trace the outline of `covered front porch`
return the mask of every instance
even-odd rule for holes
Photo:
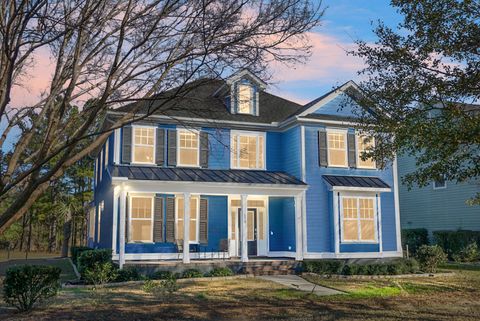
[[[122,268],[126,262],[169,262],[180,261],[184,264],[203,261],[232,261],[247,262],[252,259],[273,258],[288,258],[301,260],[303,251],[303,201],[306,185],[302,183],[294,184],[283,177],[283,184],[259,183],[229,183],[139,180],[127,177],[113,177],[114,188],[112,236],[113,257]]]

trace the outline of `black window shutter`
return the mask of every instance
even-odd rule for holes
[[[164,224],[163,223],[164,219],[163,202],[163,197],[161,196],[157,196],[155,197],[154,206],[154,219],[153,236],[154,242],[164,242],[163,232],[163,228]]]
[[[156,164],[160,166],[163,166],[165,161],[165,129],[159,128],[157,128],[156,133],[156,154],[155,156],[156,160]]]
[[[348,133],[347,136],[348,156],[348,166],[351,168],[355,168],[356,166],[356,156],[355,139],[356,137],[354,133]]]
[[[328,165],[328,155],[327,138],[327,134],[325,130],[319,130],[318,135],[318,141],[319,165],[322,167],[327,167]]]
[[[122,130],[122,163],[126,163],[128,164],[132,162],[132,127],[128,126],[129,127],[123,127]]]
[[[169,242],[174,242],[175,240],[175,198],[169,196],[166,200],[166,241]]]
[[[176,131],[174,130],[168,130],[168,166],[176,166],[177,162],[176,155],[176,150],[177,144],[176,139],[177,141]]]
[[[207,244],[208,242],[208,199],[201,198],[200,201],[200,210],[199,231],[199,242],[202,244]]]
[[[200,131],[200,166],[203,168],[208,168],[209,148],[209,137],[207,132],[202,131],[201,133]]]

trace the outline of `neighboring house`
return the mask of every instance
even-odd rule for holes
[[[240,258],[243,263],[254,257],[286,257],[298,259],[347,258],[376,258],[401,256],[397,179],[395,168],[377,169],[374,162],[361,160],[359,156],[371,143],[354,130],[352,108],[359,108],[353,101],[348,108],[339,109],[349,90],[359,90],[351,81],[304,106],[266,92],[266,83],[245,69],[224,81],[206,79],[193,82],[191,91],[184,97],[162,107],[160,112],[143,121],[115,130],[98,154],[95,170],[95,211],[90,216],[89,245],[101,248],[112,248],[113,258],[123,265],[125,261],[181,259],[186,263],[200,258]],[[108,113],[109,118],[121,117],[133,106],[125,106]],[[145,112],[149,104],[145,103],[137,115]]]
[[[430,185],[422,188],[415,186],[410,190],[403,184],[399,185],[400,199],[401,223],[402,229],[426,228],[430,234],[434,231],[439,230],[475,230],[480,231],[480,206],[467,205],[467,200],[480,192],[480,180],[473,180],[458,184],[448,181],[440,180],[438,181],[432,181]],[[400,178],[407,174],[415,171],[415,158],[412,156],[401,156],[398,161],[398,169]]]

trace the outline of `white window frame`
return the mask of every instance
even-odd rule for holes
[[[132,128],[132,139],[131,143],[132,147],[132,164],[145,164],[152,165],[156,164],[156,148],[157,142],[156,131],[156,127],[152,126],[133,125]],[[142,128],[153,129],[153,158],[152,162],[143,162],[135,161],[135,146],[136,148],[135,139],[135,129],[139,129]],[[139,146],[146,146],[150,147],[150,145],[145,145],[139,144]]]
[[[103,172],[103,147],[101,150],[99,160],[100,158],[99,165],[99,182],[103,181],[102,180]]]
[[[249,83],[249,84],[242,83],[240,80],[238,84],[237,101],[237,114],[248,115],[254,115],[255,108],[254,103],[254,96],[255,94],[253,89],[253,85]],[[250,105],[249,112],[241,112],[240,109],[240,86],[245,86],[249,87],[250,91]]]
[[[379,244],[378,231],[378,210],[376,196],[374,195],[354,194],[346,193],[342,193],[339,198],[340,205],[339,203],[341,234],[341,244]],[[357,225],[358,223],[357,231],[358,235],[357,240],[344,240],[344,222],[343,199],[345,198],[355,198],[357,203]],[[372,199],[374,206],[374,218],[373,216],[374,224],[374,240],[361,240],[361,223],[360,212],[359,199]]]
[[[360,144],[359,140],[363,137],[368,136],[360,133],[356,133],[355,136],[355,140],[356,160],[356,167],[362,169],[377,169],[376,163],[375,160],[372,159],[373,165],[371,166],[364,166],[360,165],[361,159],[361,153],[359,149]],[[372,144],[374,148],[375,146],[375,141],[374,137],[370,136],[371,140],[372,138]]]
[[[128,231],[129,235],[128,240],[130,241],[127,243],[154,243],[153,240],[154,218],[154,199],[155,199],[154,195],[150,194],[130,194],[129,197],[129,206],[128,217],[129,227]],[[148,221],[150,219],[146,218],[132,218],[132,199],[135,198],[146,198],[151,199],[151,219],[150,217],[151,224],[150,239],[148,240],[138,240],[132,241],[132,220],[144,221]]]
[[[242,131],[232,130],[230,134],[231,135],[230,140],[230,160],[231,168],[234,169],[259,170],[265,170],[266,166],[266,147],[267,143],[266,138],[266,132]],[[245,136],[256,137],[257,141],[257,148],[256,152],[257,156],[256,160],[257,166],[256,168],[242,167],[240,165],[240,136]],[[263,137],[263,146],[262,150],[263,158],[263,164],[259,164],[259,156],[260,152],[259,143],[259,137]],[[237,150],[236,152],[237,164],[234,164],[233,143],[236,136],[237,138]]]
[[[99,185],[98,184],[98,156],[95,160],[94,170],[95,174],[95,186]]]
[[[439,190],[446,189],[447,187],[447,182],[445,178],[444,179],[444,184],[441,186],[437,186],[436,181],[434,180],[432,181],[433,189],[434,190]]]
[[[100,241],[101,223],[102,213],[103,215],[104,209],[104,201],[102,200],[98,205],[97,225],[97,229],[96,242],[99,243]]]
[[[199,229],[200,201],[200,197],[198,196],[191,196],[190,198],[191,200],[195,200],[196,204],[196,237],[195,241],[193,241],[189,240],[189,244],[199,244]],[[178,225],[178,211],[179,207],[178,205],[179,199],[184,199],[184,210],[185,208],[185,200],[183,196],[184,195],[177,195],[175,198],[175,239],[179,239],[177,227]],[[181,239],[183,239],[184,235],[183,236],[182,234]],[[185,214],[184,212],[184,216],[185,218]],[[190,215],[190,219],[191,221],[191,217]]]
[[[105,149],[105,155],[104,168],[106,169],[108,166],[108,162],[109,146],[109,139],[106,140]]]
[[[348,168],[348,143],[347,139],[348,129],[327,128],[326,130],[327,138],[327,150],[328,160],[327,158],[328,163],[328,167],[343,168]],[[345,165],[335,165],[331,164],[331,159],[330,161],[331,156],[330,149],[329,137],[327,136],[331,133],[339,134],[343,134],[344,138],[345,146]]]
[[[197,129],[191,129],[179,128],[181,129],[177,129],[176,133],[177,137],[176,155],[177,163],[177,167],[185,167],[196,168],[200,168],[200,131]],[[181,147],[180,146],[180,135],[183,133],[193,133],[197,135],[198,144],[197,145],[197,156],[196,165],[184,164],[181,163],[180,152]],[[187,148],[190,149],[194,149],[192,148]]]

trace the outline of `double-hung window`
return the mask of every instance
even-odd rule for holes
[[[375,197],[363,197],[345,196],[341,198],[342,237],[342,242],[377,242],[376,223],[376,214]]]
[[[184,166],[199,167],[199,135],[198,131],[194,130],[188,130],[178,130],[178,153],[177,157],[179,166]]]
[[[190,197],[190,211],[189,234],[189,239],[190,243],[198,243],[199,226],[198,222],[199,214],[198,197]],[[184,197],[177,197],[176,200],[177,204],[176,205],[177,212],[176,213],[176,240],[184,240]]]
[[[151,127],[142,127],[135,126],[133,129],[133,163],[148,164],[154,164],[155,146],[155,128]]]
[[[357,167],[362,168],[372,169],[376,168],[376,166],[375,161],[371,158],[367,158],[366,160],[362,160],[362,156],[365,152],[369,152],[374,146],[374,138],[372,137],[367,136],[363,135],[357,135]]]
[[[265,133],[245,132],[238,132],[232,131],[231,136],[231,167],[238,169],[265,169],[265,161],[264,157],[265,153]]]
[[[245,114],[253,114],[253,107],[252,90],[252,86],[247,84],[239,84],[238,87],[238,113]]]
[[[130,227],[129,240],[132,242],[153,242],[153,208],[154,198],[151,196],[147,196],[135,195],[130,198]]]
[[[348,167],[347,156],[347,130],[327,130],[327,135],[328,157],[328,166],[335,167]]]

